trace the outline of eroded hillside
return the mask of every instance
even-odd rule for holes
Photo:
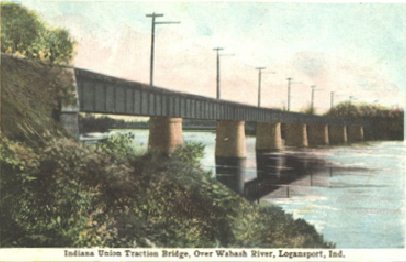
[[[2,54],[1,57],[1,126],[2,134],[8,138],[22,142],[38,144],[52,136],[60,136],[63,132],[58,126],[58,113],[61,99],[68,94],[72,84],[72,77],[64,67],[50,65],[31,61]]]

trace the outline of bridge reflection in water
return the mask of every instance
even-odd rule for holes
[[[278,197],[291,197],[293,187],[296,194],[299,187],[303,191],[305,187],[314,186],[327,186],[324,177],[333,176],[333,166],[311,153],[304,151],[268,152],[256,152],[256,157],[257,177],[249,181],[246,181],[247,170],[245,158],[216,158],[216,179],[239,194],[244,196],[250,200],[256,200],[275,192]],[[292,187],[292,182],[297,182],[300,184]]]

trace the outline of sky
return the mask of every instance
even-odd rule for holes
[[[310,106],[312,85],[316,85],[315,98],[315,108],[318,113],[324,113],[330,107],[330,91],[335,91],[335,104],[353,97],[353,103],[372,103],[392,107],[405,107],[406,93],[406,3],[329,3],[229,1],[223,2],[185,1],[45,1],[21,0],[23,6],[36,11],[41,18],[53,26],[68,29],[77,43],[73,65],[97,72],[146,83],[149,83],[149,69],[151,30],[151,19],[146,17],[147,13],[155,12],[165,14],[156,21],[180,21],[180,24],[158,24],[156,33],[154,85],[184,92],[212,97],[216,96],[216,54],[213,48],[217,46],[225,47],[223,53],[234,55],[220,57],[222,98],[250,105],[257,105],[258,75],[257,66],[265,66],[262,76],[261,106],[279,108],[287,107],[288,85],[287,77],[293,77],[291,105],[291,110],[298,111]]]

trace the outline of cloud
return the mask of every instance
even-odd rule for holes
[[[302,72],[306,75],[311,78],[315,78],[322,77],[327,73],[326,63],[327,64],[326,60],[325,55],[321,53],[305,52],[300,52],[302,53],[297,53],[294,57],[294,65],[296,69]]]

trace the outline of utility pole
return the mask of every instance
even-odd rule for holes
[[[379,102],[379,99],[375,99],[374,101],[373,99],[374,106],[377,106]]]
[[[256,68],[258,71],[258,107],[260,107],[261,103],[261,78],[262,70],[266,68],[267,67],[256,67]]]
[[[312,91],[311,89],[311,109],[313,114],[315,114],[315,106],[314,108],[315,100],[315,91],[320,90],[324,90],[322,89],[316,89],[316,87],[317,86],[313,85],[311,87]]]
[[[155,28],[157,24],[178,24],[181,22],[177,21],[166,21],[156,22],[156,18],[163,17],[163,14],[152,12],[154,13],[146,14],[146,17],[151,18],[151,42],[150,61],[150,86],[153,87],[153,82],[154,64],[154,60],[155,42]]]
[[[288,111],[290,111],[291,97],[291,82],[293,78],[291,77],[289,77],[287,78],[288,82]]]
[[[314,100],[315,90],[316,86],[314,85],[312,85],[311,88],[311,108],[313,115],[314,113]]]
[[[212,50],[216,51],[216,73],[216,97],[217,99],[221,99],[221,81],[220,77],[221,73],[220,62],[220,57],[225,56],[234,56],[234,54],[222,54],[219,52],[224,50],[224,48],[222,47],[216,47]]]
[[[349,96],[349,105],[352,105],[352,100],[353,100],[357,99],[353,96]]]
[[[334,106],[334,97],[335,91],[330,91],[330,108],[331,110]]]
[[[223,51],[225,49],[222,47],[216,47],[212,50],[216,51],[216,98],[219,99],[221,98],[220,81],[220,56],[219,51]]]

